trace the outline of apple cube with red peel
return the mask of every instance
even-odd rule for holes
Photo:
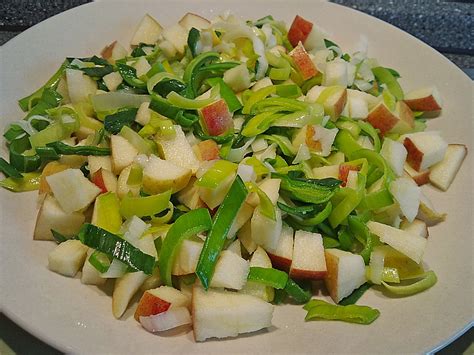
[[[442,108],[442,101],[438,91],[436,87],[427,87],[419,89],[408,92],[405,96],[404,101],[413,111],[434,112],[440,111]]]
[[[118,278],[115,282],[114,289],[112,297],[112,309],[114,317],[118,319],[123,315],[127,308],[129,303],[140,287],[144,282],[148,276],[142,271],[128,273]]]
[[[367,117],[367,121],[374,127],[380,130],[380,134],[384,135],[389,132],[402,134],[411,131],[414,127],[414,118],[413,113],[407,105],[402,100],[396,103],[395,111],[391,111],[389,107],[383,102],[381,102],[371,109]]]
[[[299,41],[300,42],[304,43],[313,29],[313,23],[306,20],[297,14],[292,23],[288,32],[288,39],[294,48],[298,45]]]
[[[154,315],[146,316],[140,316],[139,320],[142,326],[151,333],[164,331],[191,324],[192,320],[189,310],[185,307],[178,307],[167,310]]]
[[[327,249],[325,252],[326,263],[327,267],[327,276],[323,279],[331,297],[336,304],[344,298],[348,296],[356,289],[366,282],[364,259],[359,255],[337,249]]]
[[[94,184],[100,188],[102,193],[109,192],[116,192],[117,190],[117,178],[111,171],[100,168],[99,170],[92,174],[92,175],[91,179]]]
[[[268,255],[270,258],[273,266],[276,268],[288,271],[292,263],[293,255],[294,231],[289,225],[283,224],[280,239],[278,243],[276,248],[268,251]]]
[[[339,168],[338,179],[342,181],[341,187],[342,186],[346,186],[348,179],[349,173],[352,171],[359,171],[360,169],[359,167],[351,164],[345,163],[341,164],[340,163]]]
[[[214,140],[208,139],[210,140],[201,141],[196,145],[198,154],[197,153],[198,158],[202,161],[210,161],[214,160],[219,159],[219,148],[217,144]]]
[[[301,75],[304,80],[310,79],[318,74],[316,67],[309,56],[301,42],[299,42],[297,46],[289,53],[290,56],[293,60]]]
[[[462,164],[464,159],[467,154],[467,148],[465,145],[455,144],[449,144],[445,154],[443,160],[438,163],[430,168],[429,181],[430,179],[431,184],[435,186],[444,191],[446,191],[449,187],[453,181]]]
[[[199,110],[203,127],[206,133],[212,136],[218,136],[227,132],[233,128],[233,123],[232,116],[225,101],[221,99]]]
[[[417,171],[410,166],[409,164],[405,162],[404,165],[404,172],[406,176],[408,176],[416,182],[418,186],[420,186],[428,183],[429,181],[430,174],[430,170],[428,169],[420,171]]]
[[[322,104],[324,108],[324,113],[330,116],[333,121],[337,120],[346,106],[347,98],[347,89],[341,86],[333,86],[327,87],[319,86],[315,86],[309,90],[306,96],[306,102],[316,102]]]
[[[405,135],[401,138],[408,153],[407,160],[408,164],[414,169],[418,171],[424,170],[443,160],[447,149],[448,145],[440,135],[439,132],[430,131],[432,132],[418,132]]]
[[[140,300],[134,315],[135,319],[138,321],[140,316],[149,316],[164,312],[171,308],[185,307],[189,309],[191,304],[190,298],[182,293],[182,292],[172,287],[166,286],[162,286],[157,288],[145,291],[145,292]]]
[[[199,285],[194,285],[193,289],[192,304],[193,332],[196,341],[203,341],[209,338],[216,338],[235,337],[239,334],[253,332],[261,329],[270,327],[274,308],[272,304],[266,302],[260,298],[250,295],[240,293],[210,289],[206,291]]]
[[[294,237],[294,241],[293,256],[290,271],[290,277],[298,279],[323,279],[326,275],[327,271],[326,262],[323,243],[321,234],[308,232],[301,230],[297,230]]]

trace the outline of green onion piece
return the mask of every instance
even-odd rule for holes
[[[96,269],[101,273],[104,273],[109,269],[111,262],[110,258],[104,253],[100,252],[96,250],[90,255],[88,260],[92,266]]]
[[[389,91],[394,95],[397,100],[403,100],[404,96],[403,91],[395,76],[387,68],[381,67],[376,67],[371,69],[376,78],[378,82],[382,84],[386,84]]]
[[[288,278],[287,284],[286,284],[284,289],[288,296],[292,298],[296,303],[301,304],[308,302],[311,299],[312,293],[303,289],[294,281],[290,278]]]
[[[224,82],[222,78],[218,77],[216,78],[210,78],[206,80],[212,87],[219,86],[220,93],[220,97],[226,101],[229,111],[232,113],[238,110],[243,106],[231,88]]]
[[[162,90],[155,90],[156,85],[161,82],[167,80],[176,80],[179,78],[173,74],[166,72],[162,71],[162,72],[157,73],[148,79],[147,84],[147,89],[150,94],[154,92],[160,94],[158,95],[165,96],[169,93],[169,91],[164,95],[160,91]],[[185,86],[183,83],[179,82],[181,84],[183,89]]]
[[[120,131],[120,135],[129,141],[137,150],[139,154],[144,154],[149,155],[152,151],[152,146],[145,140],[136,132],[134,130],[127,126],[123,126],[121,130]]]
[[[136,108],[128,108],[106,116],[104,120],[104,126],[105,130],[113,134],[117,134],[121,131],[122,127],[126,125],[130,125],[135,119],[138,109]]]
[[[53,142],[47,144],[47,147],[52,147],[58,154],[67,155],[78,155],[87,156],[91,155],[96,156],[107,156],[111,154],[110,148],[97,147],[93,146],[70,146],[62,142]]]
[[[305,318],[306,321],[314,319],[337,320],[353,323],[364,324],[370,324],[380,315],[380,311],[367,306],[349,305],[345,306],[341,305],[336,305],[320,300],[313,299],[305,305],[304,309],[308,311],[308,312]]]
[[[163,215],[152,217],[152,219],[151,220],[154,226],[158,225],[162,225],[167,223],[170,222],[173,217],[174,213],[174,206],[172,202],[168,202],[168,211]]]
[[[35,115],[44,115],[48,110],[56,107],[60,104],[62,100],[62,96],[53,89],[51,88],[45,88],[41,96],[39,101],[35,105],[28,113],[25,118],[28,118]]]
[[[347,130],[353,137],[353,138],[357,139],[359,136],[361,129],[359,125],[355,122],[351,120],[343,120],[339,119],[336,123],[336,127]]]
[[[198,109],[202,108],[211,104],[217,100],[217,96],[219,92],[217,90],[213,90],[214,92],[211,91],[211,97],[204,99],[189,99],[184,97],[173,91],[168,94],[166,98],[170,104],[176,107],[184,109]]]
[[[146,89],[146,83],[136,77],[136,69],[128,65],[121,63],[117,63],[117,67],[118,71],[124,80],[127,84],[133,87],[142,89]]]
[[[236,172],[237,168],[237,164],[230,162],[226,160],[219,160],[214,163],[210,169],[209,169],[196,181],[195,185],[211,189],[215,189],[225,180],[230,176]]]
[[[366,194],[361,202],[360,207],[365,210],[375,210],[392,205],[394,201],[391,194],[387,188],[385,188]]]
[[[266,111],[268,112],[263,112],[256,115],[250,119],[242,129],[241,134],[246,137],[253,137],[258,135],[264,132],[270,128],[271,124],[279,118],[283,116],[283,114],[272,111]]]
[[[3,158],[0,158],[0,171],[8,177],[17,178],[21,178],[23,177],[21,173],[19,172]]]
[[[102,194],[97,197],[94,206],[93,221],[96,226],[106,230],[111,233],[118,233],[122,224],[122,218],[120,214],[120,203],[118,198],[116,194],[112,192],[107,192],[109,193]]]
[[[19,105],[21,109],[25,112],[31,110],[38,102],[43,94],[44,90],[50,88],[56,87],[60,80],[65,70],[69,65],[69,61],[65,60],[60,67],[46,83],[40,88],[32,94],[19,100]]]
[[[328,218],[330,215],[332,211],[332,206],[331,202],[328,202],[323,210],[318,213],[314,216],[306,219],[298,220],[298,224],[299,223],[304,226],[314,226],[318,225]]]
[[[29,142],[28,136],[24,136],[11,142],[9,146],[9,159],[10,163],[14,168],[20,172],[31,172],[37,170],[41,165],[41,160],[39,156],[35,154],[30,150],[31,146]]]
[[[309,107],[314,105],[294,99],[279,97],[271,97],[257,102],[252,106],[252,113],[256,113],[270,111],[285,111],[289,112],[300,111],[307,111]],[[266,88],[260,89],[262,90]]]
[[[292,178],[287,175],[284,175],[276,173],[272,173],[272,177],[281,179],[281,185],[280,189],[288,193],[291,198],[304,202],[309,203],[319,204],[328,202],[331,199],[335,192],[339,187],[340,181],[332,178],[319,180],[315,179]]]
[[[135,215],[136,217],[152,216],[161,212],[168,208],[168,203],[171,197],[171,190],[169,190],[160,194],[143,197],[137,197],[125,196],[122,200],[120,204],[120,214],[125,218],[129,218]]]
[[[419,276],[419,280],[409,285],[401,285],[393,286],[395,285],[390,285],[384,281],[382,281],[383,286],[389,291],[394,294],[402,296],[407,296],[415,294],[423,291],[431,287],[436,284],[437,280],[436,274],[432,271],[429,271]]]
[[[51,232],[53,237],[55,241],[59,244],[69,239],[65,237],[65,236],[58,232],[53,229],[51,229]]]
[[[118,236],[96,226],[86,223],[81,228],[78,236],[83,244],[95,249],[119,260],[129,266],[134,270],[139,270],[149,275],[152,274],[155,264],[155,258],[152,256],[144,253],[140,250]]]
[[[24,173],[22,178],[17,178],[9,177],[1,181],[0,182],[0,186],[14,192],[24,192],[29,191],[38,190],[40,185],[41,173],[35,172],[31,172],[29,173]]]
[[[239,176],[237,176],[230,188],[230,189],[219,208],[215,216],[211,230],[205,241],[196,269],[196,273],[206,291],[209,288],[219,254],[223,248],[224,242],[236,216],[247,196],[247,189]]]
[[[275,269],[271,268],[255,267],[251,267],[247,278],[249,281],[253,281],[278,289],[284,289],[287,283],[288,279],[288,274],[282,271]]]
[[[263,215],[274,221],[276,220],[276,214],[275,207],[270,199],[267,194],[254,183],[250,182],[246,184],[247,188],[250,192],[256,192],[259,198],[259,203],[258,207]]]
[[[369,283],[365,283],[362,285],[351,293],[351,294],[340,301],[339,304],[345,306],[355,304],[362,296],[367,290],[371,288],[372,285]]]
[[[172,286],[172,281],[171,274],[175,259],[180,246],[185,239],[202,232],[208,231],[212,225],[212,221],[208,210],[203,208],[190,211],[178,217],[167,233],[162,243],[159,255],[159,266],[161,278],[166,285]]]
[[[363,148],[357,142],[351,134],[347,130],[343,129],[338,132],[334,141],[334,146],[345,155],[349,156],[354,152],[359,150]]]
[[[199,74],[199,70],[203,67],[207,65],[209,68],[209,64],[220,59],[220,54],[216,52],[206,52],[197,56],[187,65],[183,75],[183,79],[187,85],[187,89],[188,97],[193,98],[198,96],[198,91],[200,87],[202,78]]]
[[[189,30],[187,41],[187,43],[193,57],[195,57],[197,53],[197,45],[200,38],[200,31],[197,29],[193,27]]]

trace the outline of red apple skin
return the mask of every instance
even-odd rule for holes
[[[304,80],[310,79],[318,74],[318,71],[315,66],[305,49],[300,41],[297,46],[289,53],[302,76]]]
[[[392,129],[396,125],[399,120],[399,118],[394,115],[382,102],[372,110],[367,117],[367,121],[375,128],[379,129],[381,135],[384,135]]]
[[[155,296],[148,292],[145,292],[140,300],[137,308],[133,317],[138,321],[140,316],[149,316],[161,313],[167,311],[172,304]]]
[[[419,150],[409,137],[406,137],[403,143],[408,153],[407,158],[407,162],[411,167],[417,171],[420,171],[420,168],[423,157],[423,153]]]
[[[404,102],[409,106],[411,110],[415,111],[432,112],[440,111],[442,109],[441,107],[433,96],[434,95],[428,95],[430,96],[420,98],[412,99],[405,99]]]
[[[227,132],[233,127],[232,115],[229,111],[228,107],[225,101],[222,99],[201,109],[200,112],[203,125],[204,128],[207,133],[212,136],[217,136]]]
[[[214,140],[206,140],[198,143],[197,146],[199,154],[200,159],[203,161],[209,161],[219,159],[219,148],[217,144]]]
[[[291,44],[295,47],[300,42],[304,43],[309,35],[313,27],[313,23],[312,23],[297,15],[293,21],[288,33],[288,39]]]
[[[95,185],[101,189],[101,193],[104,193],[108,192],[107,188],[104,181],[102,173],[102,168],[101,168],[98,170],[92,175],[91,180]]]
[[[304,279],[315,280],[321,280],[325,278],[327,274],[327,271],[313,271],[309,270],[291,269],[290,272],[290,277],[296,279],[300,279],[300,280]]]
[[[281,256],[269,253],[267,253],[272,263],[272,266],[277,269],[287,272],[290,270],[290,265],[291,267],[292,260]]]
[[[342,181],[341,187],[342,186],[346,186],[348,176],[350,171],[359,171],[360,169],[359,167],[344,163],[339,166],[339,174],[338,179]]]
[[[430,171],[428,170],[424,170],[426,171],[418,172],[420,173],[410,177],[415,181],[415,183],[419,186],[421,186],[425,184],[429,183],[430,179],[429,181]]]
[[[102,49],[101,54],[102,58],[107,59],[111,58],[113,50],[117,42],[116,40],[109,45]]]

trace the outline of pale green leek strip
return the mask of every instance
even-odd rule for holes
[[[267,194],[254,183],[250,182],[249,182],[245,184],[250,193],[251,192],[257,193],[257,194],[259,198],[259,208],[263,215],[274,221],[276,220],[276,205],[275,207]]]
[[[154,226],[168,223],[171,219],[173,215],[174,211],[174,206],[172,202],[170,202],[172,201],[168,202],[168,211],[164,216],[158,217],[152,217],[152,219],[151,220]]]
[[[338,193],[344,191],[346,194],[345,198],[338,204],[334,207],[329,217],[329,221],[332,228],[336,227],[344,221],[349,215],[359,204],[362,200],[365,194],[365,188],[366,178],[364,174],[358,173],[358,182],[357,189],[355,190],[349,188],[345,188],[340,190],[336,192],[335,199]]]
[[[386,282],[382,281],[383,286],[389,291],[394,294],[402,296],[407,296],[415,294],[423,291],[431,287],[436,284],[437,280],[436,274],[432,271],[428,271],[420,276],[419,280],[409,285],[399,285],[395,286],[387,284]]]
[[[152,145],[147,143],[147,141],[131,128],[125,125],[124,125],[120,131],[120,135],[136,148],[139,154],[148,154],[152,153]]]
[[[169,190],[165,192],[160,194],[143,197],[135,197],[125,196],[122,200],[120,206],[120,211],[121,215],[125,218],[129,218],[133,216],[141,217],[148,216],[153,216],[163,211],[168,208],[168,203],[170,199],[172,190]]]
[[[101,228],[106,230],[111,233],[117,234],[119,231],[122,224],[122,218],[120,214],[120,202],[115,193],[109,192],[108,193],[102,194],[97,197],[94,205],[93,224]]]
[[[161,81],[165,79],[171,79],[180,80],[179,78],[174,75],[167,72],[160,72],[150,78],[147,82],[147,89],[150,94],[153,93],[153,88]]]
[[[166,98],[170,104],[176,107],[184,109],[199,109],[209,105],[218,100],[219,96],[219,91],[220,89],[218,85],[217,85],[211,89],[211,97],[204,99],[196,100],[198,99],[189,99],[184,97],[173,91],[168,94]]]
[[[342,305],[336,305],[320,300],[313,299],[304,306],[304,309],[308,311],[305,320],[311,320],[317,318],[328,320],[338,320],[352,323],[365,324],[370,324],[381,314],[378,310],[367,306],[351,305],[344,306]]]
[[[215,189],[232,174],[234,174],[237,170],[237,164],[230,162],[226,160],[218,160],[214,165],[201,176],[196,182],[196,186],[199,186],[211,189]]]
[[[264,99],[270,95],[275,93],[276,92],[276,88],[274,85],[266,87],[260,89],[253,93],[251,95],[246,102],[243,108],[242,109],[242,113],[245,114],[250,114],[253,106],[254,105]]]
[[[274,121],[284,115],[273,111],[268,111],[256,115],[250,119],[242,130],[241,134],[246,137],[253,137],[266,131],[271,126]]]
[[[260,136],[260,137],[278,145],[278,146],[282,152],[285,156],[289,156],[291,157],[296,155],[296,150],[289,139],[285,136],[277,135],[273,134],[275,135],[264,135]]]
[[[32,172],[28,173],[23,173],[23,178],[14,178],[10,177],[0,181],[0,186],[9,190],[13,192],[22,192],[38,190],[40,185],[41,173],[37,172]]]
[[[328,218],[332,211],[332,206],[331,202],[328,202],[324,209],[320,212],[318,213],[314,216],[306,219],[302,219],[293,217],[293,218],[297,219],[299,224],[306,226],[315,226],[321,223]]]

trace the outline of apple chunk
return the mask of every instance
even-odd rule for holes
[[[437,88],[433,87],[427,87],[419,89],[408,92],[405,96],[404,101],[413,111],[434,112],[440,111],[442,108],[442,102]]]
[[[133,163],[134,159],[138,154],[137,149],[126,139],[121,136],[117,135],[112,135],[110,139],[110,143],[111,147],[113,168],[114,173],[119,174],[125,168]]]
[[[439,132],[430,131],[432,132],[418,132],[410,134],[407,134],[402,137],[404,145],[408,153],[407,160],[408,164],[414,169],[418,171],[426,169],[441,161],[444,158],[448,145],[440,135]]]
[[[156,43],[162,31],[162,27],[153,17],[148,14],[146,14],[141,20],[134,34],[130,43],[132,45],[138,45],[141,43],[148,44],[152,45]]]
[[[394,198],[398,203],[403,214],[409,222],[413,222],[413,221],[417,215],[420,202],[421,190],[419,186],[411,179],[407,177],[401,177],[391,182],[390,187],[390,192]]]
[[[268,256],[270,257],[273,267],[284,270],[289,270],[292,263],[293,254],[294,232],[292,228],[283,223],[281,235],[278,243],[275,249],[268,250]]]
[[[178,22],[180,25],[188,31],[193,27],[199,30],[205,29],[209,28],[211,24],[210,21],[196,14],[192,13],[186,13]]]
[[[115,281],[114,289],[112,297],[112,309],[114,317],[118,319],[122,316],[126,309],[130,301],[135,294],[146,279],[147,275],[141,271],[136,272],[127,273]]]
[[[140,316],[139,320],[143,327],[150,332],[154,333],[155,332],[165,331],[186,325],[190,325],[192,322],[191,316],[189,310],[185,307],[177,307],[155,315],[147,316]]]
[[[317,233],[313,233],[299,230],[295,232],[294,241],[293,257],[290,272],[290,276],[299,279],[321,279],[326,276],[327,270],[323,244],[321,235]]]
[[[359,255],[337,249],[327,249],[325,253],[327,269],[328,269],[327,274],[324,280],[331,297],[335,303],[337,303],[352,293],[356,289],[366,282],[364,259]]]
[[[417,171],[411,167],[408,163],[404,162],[404,173],[416,182],[418,186],[420,186],[428,183],[429,182],[430,170],[428,169],[420,171]]]
[[[430,168],[429,179],[432,185],[433,185],[444,191],[446,191],[449,187],[453,181],[462,164],[464,159],[467,154],[467,148],[465,145],[455,144],[449,144],[445,154],[443,160],[438,163]]]
[[[83,265],[88,251],[88,247],[84,245],[78,240],[68,240],[58,245],[57,245],[55,249],[48,254],[48,267],[50,270],[65,276],[74,277],[79,270]]]
[[[272,305],[255,296],[227,291],[220,291],[212,289],[205,291],[200,285],[195,285],[193,289],[192,306],[193,329],[194,335],[196,341],[203,341],[209,338],[216,338],[235,337],[239,334],[253,332],[261,329],[270,327],[274,309]]]
[[[304,43],[313,29],[313,23],[309,22],[297,14],[292,23],[288,32],[288,39],[293,47],[297,46],[299,42]]]
[[[201,141],[195,146],[196,148],[197,154],[196,154],[201,161],[210,161],[214,160],[219,159],[219,148],[217,144],[214,140],[210,140]]]
[[[188,183],[191,177],[192,171],[165,160],[163,160],[153,155],[151,155],[143,170],[143,186],[146,191],[153,194],[163,192],[171,189],[175,192],[182,190]]]
[[[399,177],[403,175],[404,168],[404,164],[407,156],[407,151],[403,144],[399,142],[398,142],[388,138],[384,139],[380,153],[390,166],[395,173]]]
[[[147,290],[143,295],[140,300],[134,315],[135,319],[138,321],[141,316],[148,316],[158,314],[166,311],[171,308],[182,307],[190,308],[190,299],[180,291],[172,287],[166,286],[162,286],[158,288]]]
[[[315,66],[305,49],[300,41],[298,44],[289,54],[302,76],[303,80],[309,79],[317,75],[318,71]]]
[[[402,134],[411,131],[414,127],[414,118],[413,113],[407,105],[402,101],[398,101],[393,111],[383,102],[381,102],[372,108],[367,117],[367,120],[371,125],[380,130],[380,134],[384,135],[389,132],[392,133],[398,133]]]
[[[204,243],[190,240],[184,240],[180,247],[175,259],[172,271],[172,275],[185,275],[190,274],[195,272],[196,268],[203,245]]]
[[[308,91],[305,101],[310,102],[315,102],[323,105],[324,109],[324,113],[330,116],[333,121],[337,120],[346,106],[347,98],[347,88],[340,86],[331,86],[327,87],[321,86],[315,86]]]
[[[91,180],[94,184],[100,188],[102,193],[109,192],[116,192],[118,183],[117,182],[117,177],[111,171],[100,168],[99,170],[92,174],[91,179]]]
[[[223,134],[227,132],[233,128],[233,123],[232,116],[225,101],[222,99],[200,109],[201,121],[205,130],[209,135],[213,136],[217,136]]]
[[[245,285],[250,268],[249,262],[244,259],[233,252],[228,250],[222,251],[216,264],[214,274],[211,281],[211,287],[222,287],[239,290]]]

